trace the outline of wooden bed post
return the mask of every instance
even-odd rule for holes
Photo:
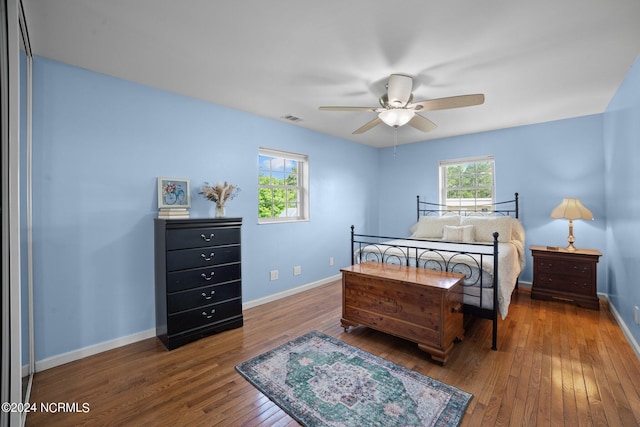
[[[498,241],[499,233],[494,231],[493,235],[494,239],[493,246],[494,255],[493,256],[494,263],[493,267],[494,269],[493,280],[493,306],[492,323],[493,321],[492,330],[492,350],[497,351],[497,334],[498,312],[498,276]]]

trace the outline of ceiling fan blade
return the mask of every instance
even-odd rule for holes
[[[380,109],[378,108],[380,107],[360,107],[338,106],[322,106],[318,109],[324,111],[370,111],[375,112]]]
[[[472,94],[470,95],[465,95],[442,98],[422,101],[411,104],[408,108],[413,108],[417,111],[433,111],[456,108],[479,105],[484,103],[484,94]]]
[[[393,107],[404,107],[411,100],[412,82],[412,78],[408,76],[396,74],[392,74],[389,78],[387,87],[388,99],[389,105]]]
[[[353,132],[353,134],[361,134],[369,130],[379,124],[383,121],[379,118],[375,118],[375,119],[367,123]]]
[[[437,128],[437,125],[430,120],[418,114],[415,114],[412,119],[407,124],[415,128],[424,132],[428,132]]]

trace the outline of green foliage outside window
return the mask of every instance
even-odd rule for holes
[[[259,182],[258,195],[258,214],[259,218],[287,218],[298,217],[300,208],[299,204],[300,196],[298,165],[298,161],[274,157],[260,156]]]

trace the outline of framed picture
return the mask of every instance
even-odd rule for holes
[[[191,203],[190,194],[190,183],[189,179],[179,178],[174,178],[158,177],[158,209],[181,208],[190,208]]]

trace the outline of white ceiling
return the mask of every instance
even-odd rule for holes
[[[288,114],[304,119],[295,125],[377,147],[394,145],[394,130],[384,124],[358,136],[351,132],[376,116],[371,112],[319,112],[320,105],[377,106],[390,73],[408,74],[414,78],[414,101],[473,93],[485,93],[485,105],[450,110],[421,113],[439,125],[436,130],[426,134],[405,125],[396,133],[400,144],[587,115],[603,112],[640,52],[640,0],[550,0],[528,1],[500,0],[323,0],[319,1],[289,0],[23,0],[33,54],[277,120]]]

